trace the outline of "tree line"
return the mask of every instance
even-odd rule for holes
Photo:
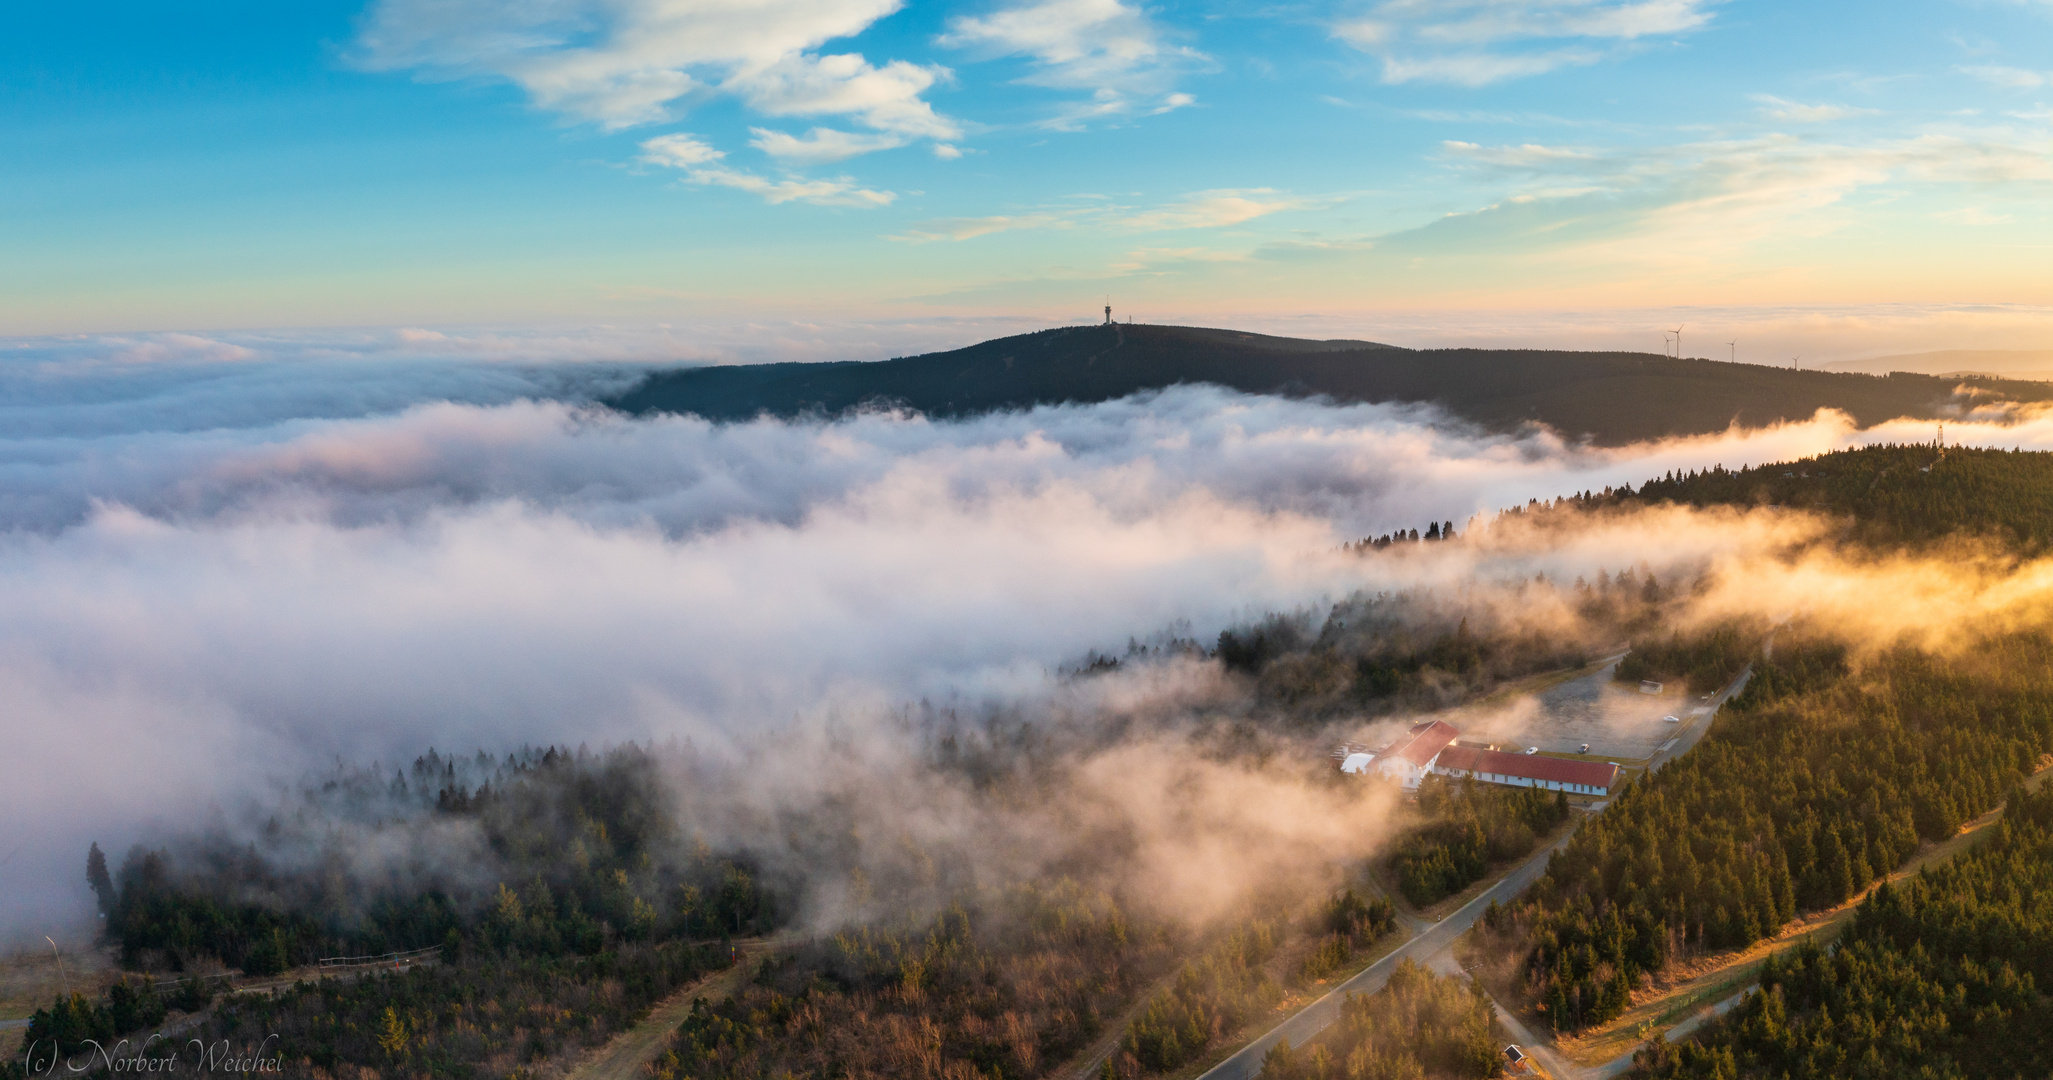
[[[1840,540],[1871,548],[1924,547],[1968,536],[1985,538],[2022,556],[2044,554],[2053,540],[2053,454],[1919,444],[1870,445],[1787,462],[1745,468],[1672,471],[1634,488],[1629,484],[1508,509],[1496,519],[1572,524],[1579,515],[1668,504],[1693,506],[1768,507],[1807,510],[1841,521]]]
[[[485,851],[480,855],[451,852],[450,861],[483,864],[439,866],[442,876],[422,884],[370,882],[346,852],[314,849],[272,819],[261,841],[239,846],[221,839],[183,844],[175,850],[135,848],[110,882],[96,844],[88,856],[88,875],[124,965],[182,970],[211,959],[251,975],[271,975],[325,956],[372,955],[432,946],[536,957],[596,954],[618,943],[739,936],[775,928],[783,917],[779,899],[742,856],[720,855],[679,833],[648,752],[631,744],[600,755],[554,747],[512,754],[474,787],[459,775],[459,761],[429,752],[387,783],[352,772],[320,784],[319,794],[331,808],[370,805],[411,814],[424,829],[472,825]],[[472,869],[497,883],[479,892],[462,879]]]

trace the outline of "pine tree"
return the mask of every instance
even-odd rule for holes
[[[86,873],[87,882],[95,894],[102,916],[111,919],[115,911],[118,897],[107,867],[106,858],[96,841],[89,848]]]

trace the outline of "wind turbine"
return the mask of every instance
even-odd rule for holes
[[[1792,357],[1792,369],[1799,369],[1800,355]]]
[[[1680,359],[1682,334],[1683,326],[1678,326],[1673,332],[1675,336],[1676,354],[1676,358]]]
[[[1729,351],[1729,362],[1736,362],[1736,341],[1728,341]]]

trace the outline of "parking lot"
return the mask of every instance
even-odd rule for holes
[[[1703,698],[1687,694],[1681,684],[1670,684],[1660,695],[1651,695],[1612,680],[1615,660],[1590,673],[1555,684],[1487,710],[1468,710],[1448,720],[1462,730],[1464,740],[1494,742],[1507,751],[1536,747],[1545,752],[1575,754],[1587,743],[1589,756],[1624,762],[1647,759],[1686,725],[1664,722],[1670,714],[1692,722],[1702,713]]]

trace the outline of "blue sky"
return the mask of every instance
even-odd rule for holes
[[[2009,345],[2045,331],[2053,145],[2053,2],[1779,4],[1704,0],[1427,0],[1295,5],[1126,3],[1110,0],[893,4],[893,0],[533,0],[380,0],[374,3],[93,3],[16,8],[0,41],[0,333],[53,334],[164,329],[803,317],[1082,316],[1106,294],[1140,316],[1704,308],[1838,311],[1880,305],[1938,311],[1955,327],[1997,310]]]

